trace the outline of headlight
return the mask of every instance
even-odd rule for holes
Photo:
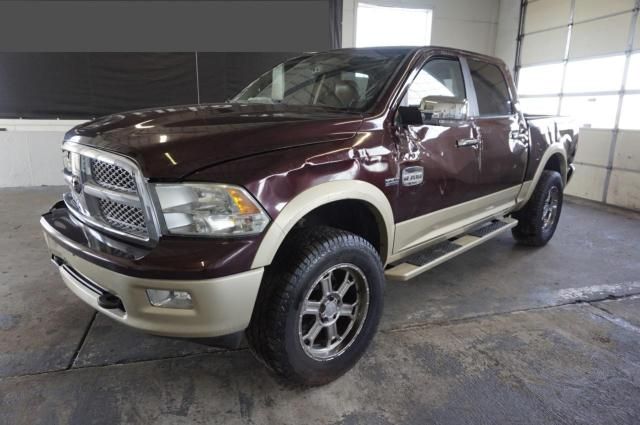
[[[173,234],[192,235],[225,236],[256,234],[262,232],[269,222],[269,217],[256,201],[241,187],[216,184],[184,183],[182,184],[156,184],[155,188],[169,233]]]

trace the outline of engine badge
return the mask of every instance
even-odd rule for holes
[[[422,183],[424,178],[424,171],[423,167],[419,166],[406,167],[408,168],[403,169],[402,174],[402,186],[414,186],[418,185]]]

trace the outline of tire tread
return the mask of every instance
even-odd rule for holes
[[[379,259],[378,253],[368,241],[350,232],[324,226],[309,228],[303,228],[295,231],[279,252],[291,255],[279,255],[267,270],[259,292],[250,325],[246,333],[250,348],[256,357],[270,369],[286,381],[304,385],[317,385],[325,382],[309,383],[295,372],[291,366],[284,348],[285,340],[285,323],[289,314],[287,307],[295,297],[304,276],[304,272],[325,255],[340,246],[348,246],[364,249]],[[379,261],[380,273],[383,273],[382,266]],[[326,382],[335,378],[328,376]]]

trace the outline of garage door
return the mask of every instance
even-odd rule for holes
[[[523,6],[524,19],[519,39],[518,70],[518,88],[523,109],[531,113],[572,115],[582,127],[577,158],[578,171],[567,189],[569,194],[630,208],[640,209],[640,27],[638,12],[640,0],[529,0]]]

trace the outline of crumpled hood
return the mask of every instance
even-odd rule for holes
[[[279,104],[270,105],[248,104],[206,104],[134,111],[106,116],[76,127],[67,133],[65,140],[80,143],[127,156],[135,160],[140,166],[145,177],[156,179],[180,179],[200,169],[226,161],[267,152],[311,144],[337,141],[354,137],[362,121],[360,114],[343,113],[315,107],[302,107]]]

